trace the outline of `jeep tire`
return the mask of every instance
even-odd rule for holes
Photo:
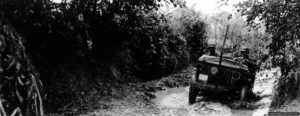
[[[199,88],[194,87],[191,83],[190,85],[189,94],[189,103],[191,104],[195,103],[196,99],[197,96],[199,92]]]

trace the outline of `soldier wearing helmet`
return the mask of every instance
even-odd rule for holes
[[[234,60],[238,62],[242,62],[241,63],[245,61],[249,61],[250,59],[249,52],[250,54],[250,49],[245,47],[243,48],[242,48],[241,52],[240,50],[241,57],[235,58]]]
[[[243,48],[242,48],[241,52],[240,52],[242,56],[238,58],[234,59],[236,61],[241,63],[242,64],[247,65],[250,71],[250,72],[254,73],[257,69],[258,71],[258,67],[257,64],[253,61],[255,60],[251,59],[249,53],[250,55],[250,49],[246,47],[245,47]]]
[[[255,63],[253,59],[251,59],[249,53],[250,55],[250,49],[246,47],[244,47],[240,52],[242,56],[236,59],[235,60],[235,61],[240,62],[240,63],[245,65],[248,66],[249,71],[250,75],[249,76],[251,83],[254,83],[255,77],[255,72],[259,69],[257,64]],[[251,92],[250,91],[249,97],[257,98],[257,96]],[[249,87],[250,90],[253,89],[253,85],[250,85],[250,89]]]
[[[209,44],[208,47],[208,53],[209,51],[208,55],[213,56],[218,56],[215,50],[216,48],[214,44]]]
[[[243,48],[241,51],[242,58],[245,59],[250,60],[249,53],[250,53],[250,49],[248,48]]]

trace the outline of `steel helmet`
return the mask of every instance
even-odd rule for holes
[[[209,43],[208,48],[215,48],[216,47],[215,44],[210,44]]]

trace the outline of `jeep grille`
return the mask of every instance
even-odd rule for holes
[[[223,75],[225,75],[221,77],[225,79],[224,80],[225,84],[229,84],[228,85],[231,83],[231,79],[233,76],[233,71],[232,71],[228,69],[224,69],[223,72],[222,76]]]
[[[231,82],[233,75],[234,71],[233,71],[229,69],[223,69],[215,76],[211,76],[213,77],[209,78],[208,83],[212,84],[216,84],[226,86],[231,84]]]

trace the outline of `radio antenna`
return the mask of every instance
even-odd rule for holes
[[[225,36],[221,50],[220,60],[219,61],[219,65],[221,65],[223,56],[223,54],[224,50],[223,52],[225,44],[228,37],[227,38],[229,27],[229,25],[227,25],[227,27],[226,31]]]

